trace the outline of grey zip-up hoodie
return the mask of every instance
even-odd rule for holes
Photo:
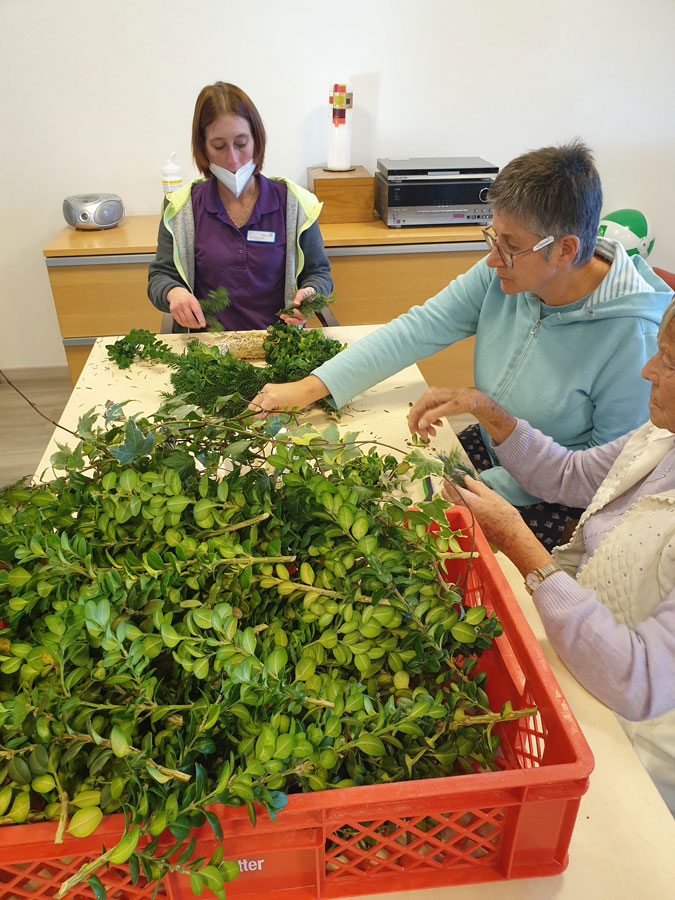
[[[286,221],[286,255],[284,305],[290,305],[299,287],[313,287],[318,293],[329,295],[333,287],[330,271],[330,264],[326,255],[317,221],[322,205],[312,193],[286,178],[276,178],[287,186]],[[148,296],[153,305],[165,313],[169,311],[167,293],[172,287],[181,286],[193,291],[195,274],[194,223],[191,195],[192,187],[205,179],[197,179],[168,196],[160,223],[155,260],[149,265]]]

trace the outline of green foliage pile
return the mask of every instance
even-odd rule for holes
[[[195,894],[206,886],[219,897],[238,869],[221,844],[210,859],[195,859],[191,829],[208,822],[218,840],[223,832],[213,804],[247,807],[252,823],[261,807],[274,817],[285,806],[287,793],[442,776],[495,767],[495,724],[532,711],[490,711],[483,675],[475,673],[476,659],[502,630],[483,606],[464,608],[458,591],[441,578],[443,562],[459,548],[438,500],[412,511],[401,493],[409,464],[361,447],[354,433],[340,441],[335,424],[320,433],[306,425],[282,430],[282,420],[209,418],[177,399],[149,418],[124,417],[122,404],[107,409],[104,428],[95,428],[96,413],[88,413],[79,423],[80,444],[62,448],[51,458],[58,477],[46,484],[8,488],[0,504],[0,824],[56,820],[58,836],[92,834],[105,813],[124,812],[125,836],[66,882],[58,896],[85,879],[99,898],[106,893],[95,871],[108,862],[128,863],[132,878],[160,879],[170,870],[188,874]],[[427,532],[433,521],[441,523],[436,538]]]
[[[184,354],[175,356],[171,363],[173,370],[169,378],[175,392],[194,404],[211,413],[218,412],[228,418],[237,415],[245,410],[249,403],[269,379],[269,367],[255,366],[243,359],[237,359],[229,352],[222,354],[218,347],[209,347],[199,340],[193,340],[188,346]]]
[[[109,358],[117,364],[120,369],[128,369],[137,359],[154,359],[164,362],[170,363],[176,355],[167,344],[161,341],[151,332],[145,329],[133,329],[130,333],[107,348]]]
[[[280,324],[268,327],[263,347],[266,352],[266,359],[269,365],[267,381],[278,383],[297,380],[307,377],[313,370],[339,353],[345,348],[338,340],[326,338],[319,329],[306,329],[291,325]]]
[[[177,354],[148,331],[135,329],[108,348],[108,357],[121,368],[127,368],[137,359],[158,359],[168,364],[173,370],[170,379],[175,392],[209,413],[218,411],[226,417],[235,416],[242,412],[266,382],[279,383],[304,378],[320,365],[333,357],[345,347],[338,340],[326,338],[319,330],[308,330],[281,323],[268,327],[263,346],[266,352],[266,367],[255,366],[244,360],[237,360],[230,352],[222,353],[218,347],[209,347],[197,339],[190,342],[183,354]]]

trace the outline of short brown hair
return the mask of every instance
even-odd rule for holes
[[[266,145],[266,134],[259,112],[246,93],[236,86],[228,83],[218,82],[202,88],[195,105],[192,129],[192,150],[195,164],[205,177],[212,177],[209,168],[209,162],[205,148],[205,129],[222,115],[235,115],[244,118],[249,124],[255,147],[253,158],[255,165],[254,175],[262,169]]]

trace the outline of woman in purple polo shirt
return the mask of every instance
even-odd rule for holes
[[[173,315],[175,331],[205,328],[204,315],[198,298],[207,298],[211,290],[226,287],[232,305],[216,314],[225,330],[263,329],[278,320],[278,311],[316,293],[329,294],[333,288],[329,267],[317,221],[322,205],[312,193],[284,178],[267,178],[261,174],[266,142],[264,126],[256,107],[245,93],[235,85],[219,82],[202,89],[197,100],[193,117],[192,146],[195,163],[204,176],[168,195],[159,229],[156,257],[149,267],[148,296],[155,307]],[[286,321],[302,322],[296,316]]]

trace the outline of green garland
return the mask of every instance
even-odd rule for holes
[[[244,360],[237,360],[230,352],[222,353],[218,347],[209,347],[197,339],[190,342],[183,354],[177,354],[148,331],[134,329],[126,336],[108,347],[108,356],[121,368],[128,368],[136,359],[158,359],[173,368],[170,378],[175,393],[182,395],[186,401],[211,413],[217,410],[225,416],[235,416],[244,410],[266,382],[279,383],[301,379],[342,350],[346,346],[334,339],[325,338],[319,330],[299,328],[294,325],[278,324],[268,327],[264,344],[267,366],[255,366]]]

